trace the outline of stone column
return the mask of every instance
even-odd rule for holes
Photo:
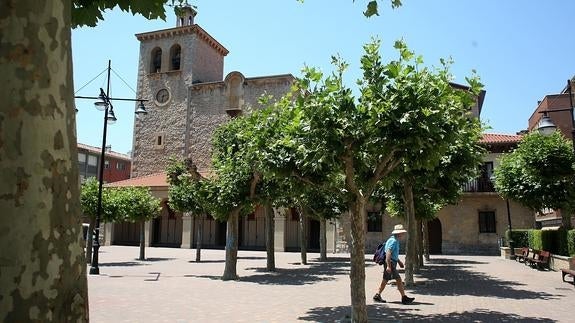
[[[336,239],[337,239],[335,226],[337,222],[336,218],[331,220],[327,220],[326,223],[326,241],[327,239],[326,252],[329,253],[335,253]]]
[[[153,220],[151,220],[145,222],[145,245],[146,247],[150,247],[152,243],[151,240],[151,236]]]
[[[104,226],[104,234],[103,245],[108,246],[112,245],[112,241],[114,232],[114,223],[105,223]]]
[[[181,248],[190,249],[191,249],[193,245],[194,219],[191,212],[185,212],[182,216],[182,239]]]
[[[285,251],[285,235],[286,223],[285,208],[274,209],[274,251],[278,251],[281,252]]]

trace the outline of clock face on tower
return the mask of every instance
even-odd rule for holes
[[[158,91],[156,94],[156,99],[157,103],[161,104],[165,104],[170,98],[170,94],[168,90],[164,88],[159,90]]]

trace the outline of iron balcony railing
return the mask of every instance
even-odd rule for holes
[[[464,184],[462,188],[463,192],[495,192],[494,186],[492,181],[490,179],[484,178],[478,178]]]

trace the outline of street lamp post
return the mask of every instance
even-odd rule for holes
[[[136,109],[135,113],[138,118],[145,116],[147,112],[143,103],[149,100],[141,99],[135,99],[113,98],[109,97],[110,85],[111,60],[109,60],[107,72],[107,88],[105,93],[101,87],[99,97],[93,97],[77,96],[74,98],[89,99],[95,99],[100,100],[93,103],[98,110],[104,111],[104,120],[100,158],[99,171],[99,178],[96,219],[94,231],[93,251],[91,265],[89,272],[92,275],[99,275],[98,256],[100,245],[99,241],[101,214],[102,214],[102,201],[103,181],[105,158],[107,131],[107,125],[115,123],[117,121],[113,109],[112,100],[127,101],[134,101],[139,102],[138,108]]]

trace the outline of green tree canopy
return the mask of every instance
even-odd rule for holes
[[[563,208],[572,210],[575,202],[575,169],[573,165],[575,158],[571,142],[565,139],[558,131],[548,137],[536,132],[524,136],[517,149],[511,153],[502,156],[499,167],[495,169],[495,184],[497,191],[505,197],[516,201],[534,210],[540,211],[544,208],[558,209]]]
[[[80,198],[82,213],[87,216],[93,219],[97,216],[98,195],[98,189],[99,181],[94,177],[90,177],[82,184]],[[122,216],[117,200],[115,196],[116,191],[109,188],[103,188],[102,193],[102,201],[101,220],[105,222],[114,222],[121,218]]]

